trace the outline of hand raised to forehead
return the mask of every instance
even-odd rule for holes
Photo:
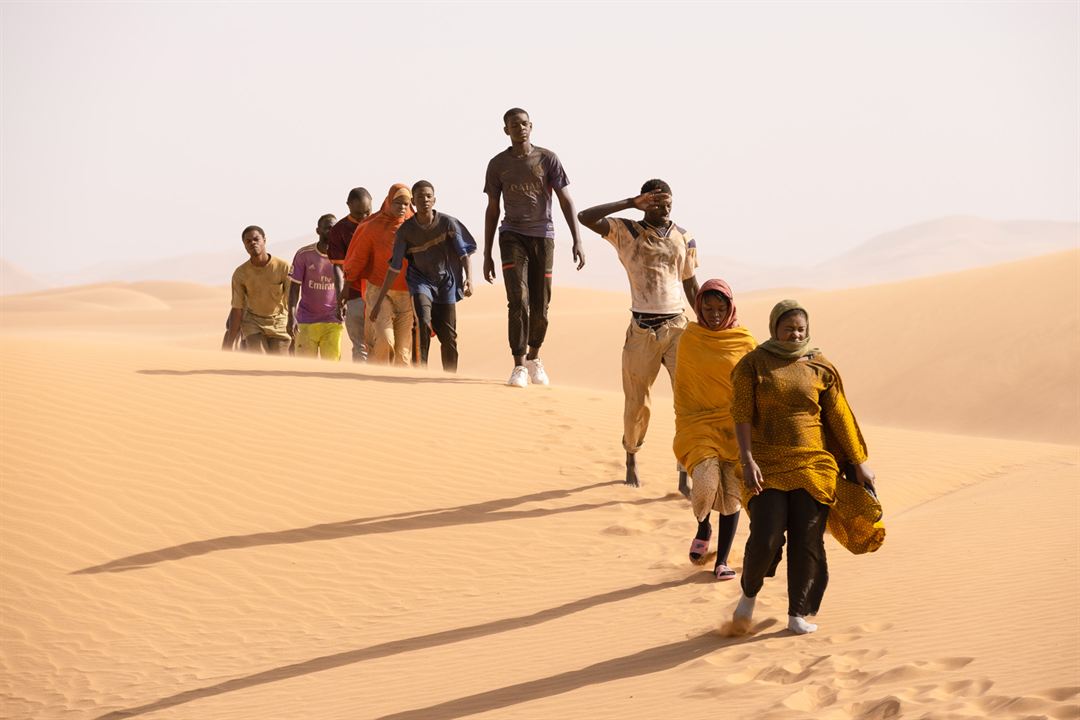
[[[638,195],[632,199],[634,207],[644,212],[645,211],[657,209],[664,204],[670,204],[672,197],[670,193],[658,189]]]

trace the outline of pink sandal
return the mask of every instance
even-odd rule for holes
[[[720,581],[733,580],[736,576],[736,572],[725,564],[717,565],[714,570],[714,574],[717,580]]]
[[[704,540],[695,538],[690,546],[689,555],[691,561],[696,564],[701,564],[709,548],[709,540],[704,538]]]

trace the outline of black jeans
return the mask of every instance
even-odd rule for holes
[[[550,238],[524,236],[510,231],[502,231],[499,238],[504,283],[508,302],[508,338],[511,351],[513,356],[524,356],[528,347],[539,349],[545,338],[548,325],[547,313],[551,295],[554,252],[554,240]]]
[[[427,366],[432,332],[438,337],[440,344],[442,367],[445,372],[457,372],[458,357],[456,322],[456,304],[433,303],[426,294],[414,294],[413,303],[419,328],[419,353],[421,366]]]
[[[773,574],[787,533],[788,556],[787,571],[789,602],[788,615],[802,617],[817,614],[828,580],[828,572],[823,537],[828,515],[828,506],[820,504],[805,490],[784,491],[767,489],[749,501],[747,508],[750,519],[750,531],[745,550],[741,582],[743,593],[749,597],[755,597],[762,588],[765,577]]]

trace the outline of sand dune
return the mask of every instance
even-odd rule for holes
[[[0,295],[16,294],[37,291],[45,286],[40,280],[12,263],[0,258]]]
[[[642,461],[643,489],[622,487],[617,356],[628,303],[622,295],[557,288],[548,357],[557,386],[516,391],[500,385],[507,368],[501,288],[484,288],[462,308],[463,372],[459,376],[216,352],[228,299],[225,289],[182,285],[108,285],[0,299],[0,715],[6,718],[654,718],[1076,718],[1080,688],[1080,629],[1074,615],[1080,588],[1079,448],[1064,430],[1076,427],[1076,252],[1048,258],[894,285],[806,295],[818,340],[841,367],[865,429],[887,512],[888,542],[875,556],[850,556],[830,541],[831,583],[816,635],[798,638],[782,630],[786,603],[782,580],[766,584],[754,636],[732,639],[719,632],[739,592],[685,560],[694,521],[674,486],[670,412],[660,400]],[[773,293],[746,293],[739,302],[744,322],[760,334]],[[745,520],[731,560],[740,567]]]

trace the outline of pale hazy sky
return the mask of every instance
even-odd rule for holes
[[[199,3],[4,3],[1,8],[0,257],[42,277],[108,261],[120,264],[232,248],[244,260],[238,233],[246,224],[262,224],[272,242],[307,234],[324,211],[342,215],[347,189],[365,184],[379,200],[392,182],[430,179],[437,188],[439,206],[482,234],[483,176],[488,159],[507,145],[500,118],[507,107],[523,106],[533,115],[535,144],[555,150],[565,163],[577,208],[633,195],[643,180],[659,175],[674,186],[676,220],[696,233],[704,252],[763,263],[820,260],[887,230],[953,213],[1004,219],[1080,220],[1080,2],[1015,3],[506,3],[373,4]],[[568,234],[559,218],[560,266],[569,265]],[[589,252],[604,251],[590,238]]]

